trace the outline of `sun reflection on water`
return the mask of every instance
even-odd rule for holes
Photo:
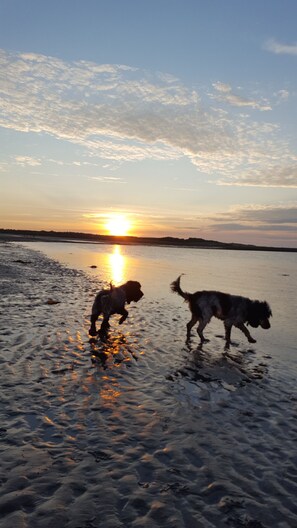
[[[124,280],[124,273],[126,265],[125,261],[125,257],[121,254],[121,249],[119,245],[115,245],[113,248],[113,253],[112,253],[108,255],[109,263],[111,274],[111,281],[115,284],[119,284],[123,282]]]

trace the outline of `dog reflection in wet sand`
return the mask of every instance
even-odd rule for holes
[[[255,328],[260,326],[264,329],[270,329],[270,324],[269,319],[272,315],[271,309],[266,301],[251,300],[245,297],[232,295],[216,291],[198,291],[194,293],[184,292],[181,288],[180,283],[181,275],[176,280],[171,283],[171,290],[182,297],[188,302],[192,317],[187,326],[187,339],[190,339],[191,330],[196,323],[198,323],[197,331],[202,345],[206,340],[203,334],[203,330],[210,321],[213,315],[224,322],[225,331],[226,349],[230,348],[232,326],[239,328],[247,338],[250,343],[256,342],[245,325],[245,322]]]
[[[123,285],[116,287],[110,284],[110,289],[101,290],[96,296],[92,307],[91,320],[91,325],[88,333],[93,336],[97,336],[96,323],[98,317],[102,314],[103,318],[100,329],[98,333],[101,337],[105,337],[110,326],[109,321],[110,317],[115,314],[120,314],[119,324],[122,324],[128,318],[128,312],[125,307],[125,304],[130,304],[132,301],[137,302],[143,297],[143,293],[141,290],[141,284],[136,281],[129,280]]]

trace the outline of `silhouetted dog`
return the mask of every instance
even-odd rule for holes
[[[125,308],[125,303],[130,304],[131,300],[137,302],[142,298],[143,294],[140,283],[136,281],[129,281],[118,287],[111,285],[109,290],[101,290],[96,296],[92,307],[91,322],[91,326],[88,333],[93,336],[97,335],[96,326],[96,322],[101,313],[103,315],[103,319],[99,333],[105,335],[109,327],[109,319],[112,314],[119,314],[123,316],[119,320],[119,324],[122,324],[128,316],[128,312]]]
[[[197,331],[202,343],[208,340],[204,339],[203,331],[206,326],[214,316],[224,321],[225,332],[226,348],[230,348],[231,330],[233,325],[241,330],[245,335],[250,343],[255,343],[256,341],[250,334],[244,323],[250,324],[254,329],[260,325],[263,329],[270,329],[270,324],[269,319],[272,315],[271,309],[266,301],[251,300],[245,297],[232,295],[216,291],[200,291],[193,293],[183,292],[180,285],[180,281],[181,275],[171,285],[172,291],[177,293],[181,296],[188,302],[192,317],[187,326],[187,339],[189,339],[192,327],[199,321]]]

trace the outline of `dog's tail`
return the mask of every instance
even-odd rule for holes
[[[188,292],[184,292],[181,288],[180,283],[181,276],[183,275],[182,273],[176,280],[172,282],[170,286],[172,291],[176,293],[185,299],[185,301],[189,301],[190,295]]]

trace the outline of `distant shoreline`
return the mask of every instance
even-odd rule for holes
[[[174,237],[146,237],[124,236],[99,235],[74,232],[41,231],[25,230],[0,229],[0,241],[18,241],[71,242],[129,245],[163,246],[168,247],[178,247],[204,249],[219,249],[251,251],[295,252],[297,252],[297,248],[260,246],[248,244],[230,243],[226,243],[198,238],[194,238],[182,239]]]

